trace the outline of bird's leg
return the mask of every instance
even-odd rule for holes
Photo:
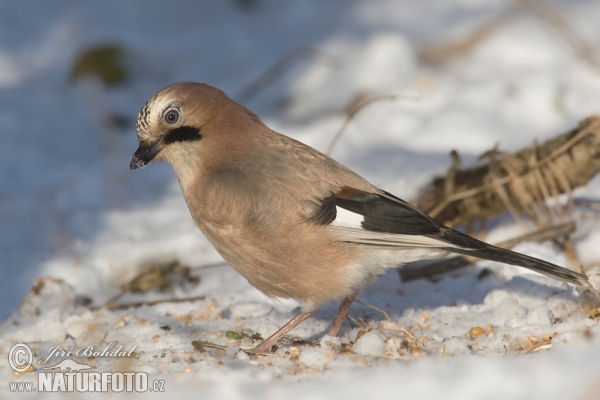
[[[303,321],[315,313],[317,309],[307,312],[300,312],[276,332],[253,349],[256,352],[268,352],[273,345],[283,336]]]
[[[340,305],[338,313],[330,329],[327,334],[329,336],[337,336],[341,327],[356,296],[356,294],[346,298],[340,302]]]

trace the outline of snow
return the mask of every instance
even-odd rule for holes
[[[253,335],[266,337],[297,313],[298,303],[267,299],[227,265],[213,265],[222,259],[192,223],[173,172],[166,164],[129,172],[129,159],[137,145],[133,121],[148,97],[172,81],[197,80],[222,88],[233,97],[285,55],[306,47],[318,51],[320,56],[299,58],[284,74],[244,103],[263,118],[270,127],[324,151],[355,101],[379,95],[397,95],[397,100],[374,103],[356,116],[333,151],[333,156],[387,191],[412,200],[424,184],[448,167],[450,149],[457,149],[467,165],[498,143],[510,152],[573,128],[579,120],[600,111],[600,73],[581,59],[554,29],[525,13],[516,16],[469,51],[437,67],[422,65],[417,54],[424,46],[462,37],[514,4],[508,1],[322,1],[280,2],[274,0],[185,2],[28,0],[0,3],[0,160],[0,271],[0,355],[4,361],[12,344],[26,341],[34,350],[37,364],[55,346],[77,349],[116,343],[137,356],[77,358],[98,371],[146,371],[154,379],[165,379],[165,395],[205,398],[405,398],[595,399],[600,388],[600,325],[585,312],[593,304],[574,288],[522,269],[484,261],[462,274],[402,283],[393,269],[358,297],[390,315],[355,302],[350,313],[356,324],[345,322],[338,338],[323,337],[338,310],[336,304],[328,304],[291,332],[290,336],[316,345],[286,343],[274,356],[251,356],[239,350],[254,346]],[[80,50],[108,43],[123,45],[130,77],[126,85],[102,91],[92,82],[72,83],[68,71]],[[599,3],[591,0],[551,1],[589,43],[600,48]],[[120,287],[142,271],[175,261],[164,292],[126,293],[117,304],[147,303],[125,308],[96,308],[120,293]],[[577,212],[575,247],[585,266],[600,262],[597,221]],[[515,250],[568,266],[564,255],[550,243],[521,243]],[[487,239],[494,241],[522,232],[505,216],[493,224]],[[7,381],[33,381],[36,372],[14,376],[7,362],[0,362],[1,394],[9,395]],[[128,127],[107,126],[100,117],[99,103],[128,120]],[[600,195],[597,178],[575,193],[588,199]],[[202,341],[225,347],[196,349],[191,342]],[[590,268],[593,285],[600,286],[600,269]],[[403,329],[415,336],[409,341]]]

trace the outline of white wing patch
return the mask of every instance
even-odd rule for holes
[[[349,228],[353,228],[362,229],[362,223],[364,220],[364,216],[360,214],[355,213],[346,209],[336,206],[336,217],[334,221],[332,221],[331,225],[336,226]]]
[[[442,248],[449,248],[453,247],[457,248],[466,249],[466,248],[436,238],[423,235],[416,235],[380,232],[364,229],[362,225],[365,216],[340,207],[336,205],[336,219],[330,223],[330,229],[336,230],[336,236],[339,241],[374,247],[385,247],[392,250],[424,248],[432,250]]]

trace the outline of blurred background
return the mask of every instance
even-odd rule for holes
[[[458,149],[467,164],[497,144],[510,152],[565,131],[600,109],[600,65],[597,50],[600,46],[600,3],[594,0],[492,0],[318,1],[281,2],[276,0],[130,1],[0,1],[0,272],[0,322],[13,313],[37,276],[54,275],[92,298],[104,298],[148,260],[174,258],[192,266],[220,260],[218,256],[193,225],[171,169],[163,164],[132,173],[128,160],[136,148],[135,118],[146,100],[165,85],[184,80],[204,82],[218,87],[262,117],[270,127],[324,151],[355,105],[375,96],[395,96],[369,106],[351,121],[331,155],[383,188],[409,200],[416,197],[418,189],[450,165],[450,150]],[[590,184],[590,193],[599,193],[597,179]]]

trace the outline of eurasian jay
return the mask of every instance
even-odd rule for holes
[[[516,265],[577,285],[587,285],[587,278],[581,274],[539,259],[496,247],[444,226],[401,199],[376,187],[360,176],[321,152],[270,129],[252,112],[228,98],[222,90],[200,83],[183,82],[170,85],[153,96],[140,111],[136,126],[140,145],[131,160],[130,169],[140,169],[153,160],[167,161],[177,176],[192,217],[198,227],[224,259],[254,286],[269,297],[297,299],[301,304],[301,312],[254,349],[259,352],[266,352],[285,334],[311,315],[324,303],[331,300],[341,301],[339,311],[327,335],[336,336],[357,293],[390,268],[418,260],[435,258],[454,253]]]

